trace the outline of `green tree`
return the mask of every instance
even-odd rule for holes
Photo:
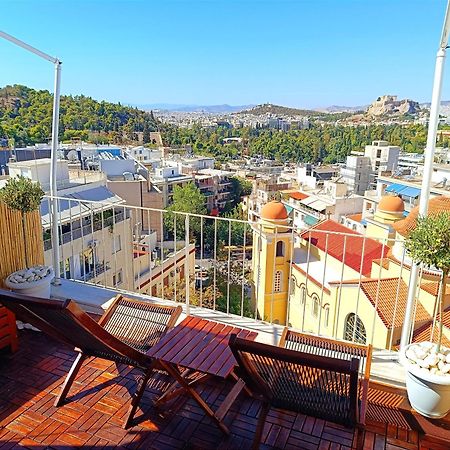
[[[410,232],[405,241],[405,247],[413,260],[417,263],[423,263],[426,267],[440,270],[441,274],[439,294],[436,300],[435,312],[439,309],[440,318],[439,327],[439,334],[436,349],[438,353],[441,347],[443,328],[443,306],[446,293],[446,289],[448,278],[450,271],[450,213],[440,213],[435,215],[429,215],[425,217],[419,217],[415,228]]]
[[[177,239],[182,239],[181,236],[184,236],[185,230],[185,214],[174,214],[180,212],[203,215],[206,215],[207,211],[205,205],[206,198],[195,185],[192,181],[183,186],[175,186],[173,194],[173,199],[172,204],[166,209],[170,213],[165,215],[164,221],[165,229],[171,233],[174,233],[174,222],[176,222]],[[201,220],[199,217],[191,216],[189,220],[190,236],[199,235],[201,228]]]

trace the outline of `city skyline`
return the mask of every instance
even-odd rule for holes
[[[375,2],[345,1],[338,4],[331,0],[294,2],[254,1],[212,2],[208,1],[130,2],[82,1],[82,7],[75,8],[68,2],[43,1],[37,5],[31,1],[6,2],[3,9],[10,19],[4,26],[5,31],[51,54],[61,58],[63,62],[62,94],[83,94],[98,99],[129,104],[150,104],[157,103],[195,105],[227,104],[232,105],[271,103],[302,108],[320,108],[333,105],[354,106],[367,105],[380,95],[391,94],[424,102],[430,101],[435,54],[439,38],[445,1],[439,0],[430,5],[421,1]],[[46,63],[4,41],[0,42],[0,54],[7,63],[0,75],[0,85],[23,84],[38,89],[53,90],[52,74]],[[444,83],[443,99],[450,98],[450,87]]]

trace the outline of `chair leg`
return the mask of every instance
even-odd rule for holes
[[[252,446],[252,450],[258,450],[260,446],[261,439],[267,415],[270,409],[270,404],[266,402],[264,402],[262,406],[257,425],[253,442]]]
[[[60,393],[57,397],[54,403],[54,406],[57,407],[62,405],[69,391],[71,386],[83,363],[87,357],[83,353],[79,353],[70,370],[63,385]]]
[[[356,436],[354,437],[355,447],[356,450],[363,450],[364,445],[365,431],[365,427],[359,424],[356,427],[355,432]]]
[[[123,426],[124,429],[128,429],[132,424],[134,417],[136,411],[141,399],[143,395],[149,379],[153,371],[153,366],[148,371],[144,373],[139,382],[135,393],[132,398],[130,406],[128,412],[127,417]]]

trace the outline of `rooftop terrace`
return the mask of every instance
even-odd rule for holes
[[[127,411],[130,391],[134,389],[136,374],[127,366],[115,364],[94,358],[84,365],[71,391],[67,404],[58,408],[53,407],[53,402],[66,373],[75,358],[75,351],[37,332],[22,330],[20,334],[20,350],[12,356],[4,355],[0,356],[0,448],[63,449],[78,447],[98,449],[210,449],[246,449],[250,447],[260,406],[259,402],[242,393],[225,419],[232,433],[227,437],[214,425],[193,400],[182,396],[178,402],[158,411],[152,405],[152,400],[166,389],[170,380],[162,373],[157,373],[149,383],[133,427],[128,430],[122,428],[123,417]],[[450,420],[430,421],[410,412],[407,401],[399,390],[372,386],[369,392],[369,406],[366,426],[362,436],[364,450],[430,449],[447,450],[450,434]],[[261,449],[347,449],[356,447],[355,430],[300,414],[271,409],[265,426]],[[229,390],[229,386],[212,381],[203,386],[202,393],[210,404],[219,404]]]

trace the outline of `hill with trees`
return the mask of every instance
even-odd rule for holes
[[[98,101],[82,95],[75,96],[61,96],[60,113],[60,137],[62,141],[77,138],[92,142],[119,143],[133,141],[138,141],[138,132],[147,133],[157,130],[157,123],[151,111],[147,112],[131,107],[104,101]],[[18,146],[29,145],[42,142],[46,142],[50,139],[52,118],[53,94],[46,90],[37,90],[21,85],[5,86],[0,89],[0,138],[4,138]]]

